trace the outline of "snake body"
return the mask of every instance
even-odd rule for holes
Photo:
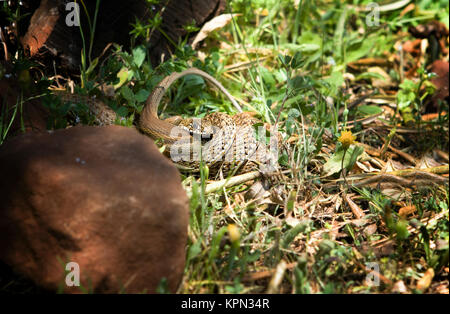
[[[181,72],[174,72],[170,75],[164,78],[154,89],[147,100],[139,122],[139,126],[142,131],[154,138],[162,138],[168,144],[179,140],[179,137],[171,135],[174,124],[158,119],[158,107],[164,95],[170,86],[178,79],[187,75],[198,75],[204,78],[209,82],[216,86],[220,91],[224,93],[227,97],[240,112],[243,112],[231,94],[213,77],[207,73],[196,68],[190,68]]]
[[[256,139],[254,125],[262,122],[247,113],[243,112],[231,94],[213,77],[207,73],[195,68],[190,68],[179,73],[175,72],[163,79],[153,91],[147,100],[139,122],[140,130],[154,138],[161,138],[168,147],[170,152],[170,157],[181,166],[193,170],[198,170],[201,159],[214,173],[220,168],[226,173],[234,167],[239,166],[239,172],[248,171],[264,163],[269,163],[273,166],[275,162],[274,157],[270,151]],[[163,96],[170,86],[178,79],[184,76],[193,74],[201,76],[220,90],[233,104],[240,113],[233,116],[218,112],[209,114],[201,119],[190,118],[172,122],[158,119],[158,108]]]
[[[261,121],[244,112],[230,93],[213,77],[207,73],[196,68],[190,68],[181,72],[174,72],[162,80],[153,90],[146,102],[138,123],[138,129],[145,134],[155,139],[162,139],[166,147],[165,153],[182,169],[198,172],[201,160],[209,167],[211,173],[216,173],[220,168],[226,173],[238,166],[238,172],[244,172],[252,170],[262,165],[269,165],[272,171],[276,165],[276,157],[261,142],[257,140],[255,130],[253,126]],[[232,116],[218,112],[211,113],[202,118],[172,119],[161,120],[158,116],[159,105],[166,92],[175,81],[187,75],[198,75],[219,89],[232,103],[239,113]],[[85,99],[88,97],[65,93],[58,93],[63,101],[80,102],[88,104],[92,113],[96,118],[96,123],[101,125],[114,123],[115,117],[115,112],[102,102],[97,99]]]

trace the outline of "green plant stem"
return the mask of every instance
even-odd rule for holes
[[[344,169],[344,162],[346,153],[348,149],[344,149],[344,152],[341,162],[342,175],[347,189],[348,187],[348,183],[346,177],[345,170],[347,169]]]

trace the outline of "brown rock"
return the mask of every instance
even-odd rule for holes
[[[449,98],[449,63],[445,61],[441,60],[436,60],[431,67],[431,72],[435,72],[437,76],[430,81],[436,86],[436,91],[433,97],[433,102],[435,109],[438,107],[438,100],[443,101]]]
[[[24,92],[16,80],[3,78],[5,79],[0,79],[0,115],[3,109],[6,113],[6,117],[3,118],[9,123],[13,116],[15,106],[19,104],[20,106],[21,96],[24,101],[17,111],[15,117],[8,134],[14,135],[22,132],[22,123],[25,132],[34,131],[45,131],[49,114],[47,109],[41,103],[40,99],[36,98],[30,99],[26,101],[26,99],[31,98],[25,91]]]
[[[171,292],[175,292],[183,274],[188,221],[188,198],[180,183],[179,173],[172,163],[161,155],[152,140],[132,129],[117,126],[97,127],[80,126],[48,133],[30,133],[14,138],[0,148],[0,259],[20,274],[32,279],[38,286],[55,291],[60,285],[67,292],[80,293],[80,287],[66,287],[64,269],[67,262],[75,262],[79,264],[81,286],[100,293],[112,293],[122,291],[131,293],[154,292],[162,278],[166,278]]]

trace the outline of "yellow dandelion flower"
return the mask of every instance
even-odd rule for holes
[[[234,224],[229,224],[227,227],[230,238],[232,242],[235,242],[239,240],[240,238],[240,233],[238,227]]]
[[[261,13],[262,16],[268,16],[269,14],[269,12],[266,8],[262,10]]]
[[[340,141],[344,149],[348,149],[348,147],[352,144],[353,144],[356,139],[356,136],[353,135],[351,131],[343,131],[342,130],[341,135],[338,139],[339,143]]]

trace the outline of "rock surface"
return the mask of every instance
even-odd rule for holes
[[[433,101],[435,109],[437,109],[439,105],[438,102],[449,98],[449,63],[445,61],[441,60],[436,60],[431,66],[431,72],[434,72],[437,76],[430,81],[436,86],[436,92],[433,96]]]
[[[45,131],[48,117],[48,111],[42,104],[40,99],[35,98],[23,102],[19,110],[17,110],[15,118],[7,135],[14,135],[22,133],[22,122],[24,131],[27,132],[34,131],[38,132]],[[23,90],[17,81],[13,79],[0,78],[0,114],[4,109],[7,113],[6,114],[5,121],[9,122],[12,118],[15,106],[20,103],[22,96],[24,100],[30,98],[35,95],[28,95],[26,92],[22,94]]]
[[[12,139],[0,147],[0,259],[19,273],[33,280],[38,286],[55,291],[59,288],[65,292],[78,293],[84,291],[79,287],[66,285],[66,274],[64,270],[68,262],[75,262],[79,265],[81,287],[97,293],[115,293],[123,291],[130,293],[154,292],[162,278],[166,278],[169,290],[174,293],[183,275],[188,222],[188,199],[181,185],[178,170],[160,154],[152,140],[132,129],[117,126],[97,127],[84,126],[38,134],[29,133]],[[76,278],[72,273],[69,282]]]

